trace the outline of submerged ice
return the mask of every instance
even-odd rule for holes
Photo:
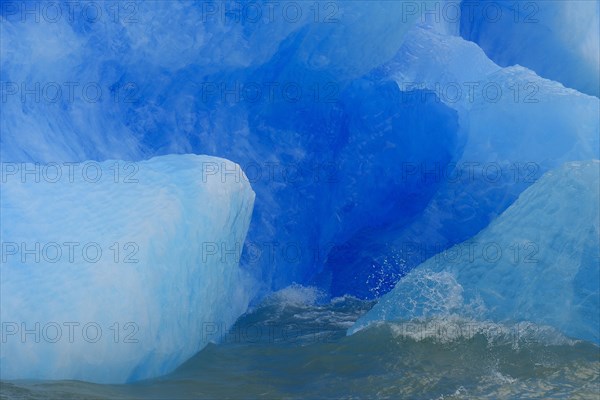
[[[0,358],[2,379],[73,379],[116,383],[158,376],[171,371],[207,344],[202,338],[214,326],[233,323],[248,305],[245,275],[239,268],[239,258],[252,213],[254,193],[246,180],[222,175],[220,169],[233,170],[240,167],[226,160],[207,156],[168,155],[137,163],[119,161],[89,162],[66,165],[39,165],[27,164],[4,164],[2,190],[2,256],[0,292],[1,299],[2,347]]]

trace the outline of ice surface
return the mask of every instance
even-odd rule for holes
[[[424,260],[417,251],[404,251],[403,244],[445,248],[471,237],[515,200],[518,194],[548,169],[568,160],[598,158],[598,99],[562,87],[536,68],[497,65],[474,43],[457,36],[465,21],[450,22],[426,10],[450,10],[454,1],[380,1],[315,2],[153,1],[128,4],[103,3],[103,19],[93,22],[78,13],[70,20],[66,11],[57,23],[37,22],[10,7],[2,7],[0,74],[2,102],[0,149],[1,160],[55,162],[115,159],[139,160],[165,154],[196,153],[223,157],[240,164],[248,172],[257,200],[241,266],[254,277],[256,293],[264,294],[293,284],[316,285],[336,296],[347,294],[373,298],[391,289],[399,277]],[[481,175],[484,170],[493,177],[497,166],[502,168],[502,178],[492,182]],[[477,180],[468,178],[471,163],[476,163]],[[490,101],[498,84],[503,92],[497,102]],[[469,83],[479,84],[471,97]],[[71,2],[56,2],[67,11]],[[462,95],[452,99],[457,84]],[[461,172],[458,182],[449,179]],[[115,6],[121,12],[115,21]],[[61,91],[56,101],[56,83]],[[11,2],[18,8],[25,2]]]
[[[406,179],[416,179],[435,191],[425,205],[422,200],[408,197],[409,190],[398,196],[423,205],[421,210],[415,217],[376,237],[377,247],[374,252],[367,236],[347,251],[350,256],[334,270],[333,282],[346,282],[346,286],[334,295],[342,295],[348,286],[358,287],[366,284],[369,290],[381,293],[407,271],[436,253],[473,236],[510,205],[522,191],[533,183],[545,172],[570,160],[599,158],[599,100],[540,77],[524,67],[501,68],[489,60],[478,46],[459,37],[447,36],[419,26],[409,33],[405,43],[393,60],[377,69],[372,75],[393,78],[403,91],[401,97],[404,102],[436,100],[457,111],[459,125],[454,149],[448,145],[452,159],[446,164],[427,159],[421,164],[401,157],[395,171]],[[402,218],[402,212],[397,212],[394,219]]]
[[[391,292],[381,298],[376,306],[358,321],[348,332],[354,332],[377,321],[407,320],[453,314],[499,322],[513,322],[528,321],[553,327],[574,338],[599,342],[600,296],[598,282],[600,278],[599,214],[600,200],[600,162],[596,161],[571,162],[547,173],[519,196],[518,200],[486,228],[473,238],[429,259],[402,279]]]
[[[1,41],[3,113],[0,153],[4,161],[55,162],[114,159],[139,160],[162,154],[194,152],[233,159],[248,171],[258,196],[244,266],[266,290],[283,288],[294,282],[308,282],[321,268],[331,243],[345,240],[354,230],[382,223],[386,212],[395,212],[402,206],[386,201],[405,186],[392,178],[379,181],[380,172],[391,173],[397,158],[409,154],[417,161],[428,159],[447,164],[451,151],[435,143],[453,143],[456,130],[456,115],[442,104],[416,102],[399,104],[400,92],[391,82],[362,81],[362,76],[394,55],[419,13],[405,13],[406,1],[388,2],[227,2],[153,1],[123,5],[115,22],[115,4],[106,3],[101,21],[90,21],[76,12],[74,18],[68,19],[69,2],[59,2],[64,17],[53,23],[35,23],[33,18],[23,18],[19,2],[2,9]],[[353,171],[363,164],[364,180],[336,169],[338,161]],[[301,100],[290,99],[282,89],[288,84],[301,90]],[[359,151],[363,148],[375,149],[391,144],[378,159]],[[411,140],[411,152],[392,142]],[[386,190],[368,197],[360,194],[380,187]],[[258,100],[246,99],[255,93],[244,88],[260,88]],[[336,225],[343,216],[349,215],[342,230]],[[342,175],[348,188],[336,183]],[[369,210],[377,210],[377,215],[368,219]],[[302,255],[286,254],[301,248]],[[431,115],[427,121],[421,121],[421,114]],[[370,135],[378,129],[378,138]],[[422,144],[416,137],[426,137]]]
[[[225,159],[191,155],[169,155],[135,163],[116,161],[47,165],[23,164],[4,163],[2,174],[2,244],[1,285],[2,331],[1,378],[70,379],[117,383],[156,376],[168,373],[208,343],[203,339],[211,329],[222,324],[229,326],[246,310],[249,300],[247,281],[237,264],[252,214],[254,193],[239,167]],[[222,175],[222,170],[237,170],[239,175]]]
[[[222,130],[206,132],[207,127],[218,118],[202,92],[224,84],[229,91],[237,85],[257,84],[267,93],[266,84],[274,83],[281,87],[289,82],[279,78],[282,68],[266,80],[256,80],[254,70],[270,62],[284,68],[288,62],[303,70],[323,71],[328,78],[347,79],[358,77],[391,57],[403,41],[404,34],[418,17],[414,12],[406,16],[402,0],[392,4],[361,1],[352,2],[306,3],[293,1],[273,2],[269,1],[243,2],[212,0],[197,2],[177,0],[89,6],[101,14],[98,18],[82,4],[65,1],[56,2],[45,12],[27,14],[27,9],[43,9],[40,5],[17,2],[1,7],[1,73],[4,118],[0,121],[3,133],[1,155],[7,161],[81,161],[91,159],[142,159],[149,155],[190,152],[202,135],[223,136]],[[293,44],[293,54],[281,64],[279,48],[289,48],[289,41]],[[233,111],[228,115],[234,124],[247,125],[244,113],[233,119]],[[304,97],[309,96],[309,87],[302,86]],[[207,97],[222,100],[219,92]],[[60,13],[58,18],[51,14],[56,10]]]
[[[460,34],[465,38],[476,42],[498,65],[509,66],[520,64],[533,70],[540,76],[560,82],[567,86],[591,95],[600,96],[600,24],[600,3],[596,1],[579,0],[563,1],[541,1],[533,2],[522,0],[497,0],[489,2],[462,1],[461,10]]]

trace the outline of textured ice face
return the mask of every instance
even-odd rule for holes
[[[598,99],[565,89],[540,70],[502,64],[487,50],[457,35],[467,22],[446,20],[458,2],[397,1],[295,2],[147,1],[122,9],[116,22],[114,3],[106,3],[102,22],[64,16],[57,23],[33,23],[4,7],[0,38],[2,94],[0,153],[4,161],[35,161],[54,162],[113,159],[139,160],[162,154],[181,153],[209,154],[236,161],[247,171],[258,198],[241,266],[256,278],[256,292],[281,289],[294,282],[321,286],[335,296],[347,294],[373,298],[389,290],[403,274],[423,261],[402,246],[429,244],[433,251],[461,242],[484,227],[544,172],[567,160],[598,158]],[[487,36],[503,42],[506,27],[514,43],[525,43],[522,28],[476,20]],[[545,56],[558,58],[552,49],[564,49],[554,34],[542,43]],[[573,65],[574,60],[561,53],[559,65]],[[576,41],[583,33],[571,23]],[[412,90],[414,84],[436,93]],[[55,102],[55,82],[62,91]],[[502,168],[502,178],[496,181],[497,168]],[[430,28],[412,29],[416,22]],[[505,8],[507,2],[490,2]],[[513,15],[504,10],[504,21]],[[470,179],[472,166],[477,178]]]
[[[75,161],[111,158],[138,159],[157,154],[188,152],[217,155],[238,162],[248,171],[258,198],[244,263],[267,290],[313,279],[327,259],[343,261],[344,255],[328,257],[331,246],[357,241],[369,231],[400,223],[417,212],[436,187],[413,179],[406,183],[396,172],[398,159],[422,162],[429,160],[446,165],[455,149],[456,115],[450,108],[431,100],[402,103],[400,90],[392,82],[363,77],[368,71],[391,58],[419,13],[407,11],[406,2],[382,3],[362,1],[324,4],[285,2],[276,8],[269,24],[268,2],[255,4],[264,12],[262,21],[254,22],[243,16],[236,23],[235,12],[223,16],[224,9],[236,6],[215,1],[216,10],[206,3],[174,2],[167,8],[167,2],[142,2],[135,15],[138,23],[94,24],[63,19],[54,25],[22,23],[17,16],[8,16],[3,26],[3,40],[15,43],[14,47],[2,46],[3,51],[15,51],[2,58],[6,80],[16,82],[36,80],[53,94],[46,82],[59,82],[64,93],[55,104],[26,94],[24,105],[20,86],[15,94],[7,94],[1,151],[4,161]],[[93,103],[84,97],[83,86],[88,82],[98,83],[104,96]],[[62,82],[78,81],[71,101]],[[396,195],[409,189],[417,198],[408,203]],[[25,55],[31,53],[44,60],[44,69]],[[298,4],[302,9],[302,19],[291,18]],[[336,293],[352,287],[336,281]],[[256,93],[240,87],[259,88],[258,101],[251,100]],[[63,38],[59,44],[48,43],[55,36]],[[319,281],[330,286],[326,275]]]
[[[162,375],[172,370],[215,338],[215,329],[231,325],[246,309],[249,299],[247,283],[238,262],[252,213],[254,193],[239,167],[225,159],[191,155],[170,155],[136,163],[119,161],[89,162],[68,165],[2,164],[2,248],[1,281],[2,335],[1,368],[2,378],[71,379],[116,383]],[[237,175],[222,175],[223,170],[238,171]]]
[[[600,342],[598,334],[600,298],[598,282],[600,195],[600,161],[568,163],[547,173],[519,196],[518,200],[478,235],[426,261],[403,278],[391,292],[381,298],[376,306],[358,321],[348,332],[354,332],[378,321],[398,321],[454,314],[499,322],[513,322],[528,321],[553,327],[571,337]]]
[[[337,226],[339,211],[350,215],[345,226],[353,228],[381,221],[385,212],[399,210],[398,204],[379,210],[371,222],[366,215],[390,198],[392,191],[402,192],[403,182],[379,184],[380,171],[389,175],[397,158],[408,153],[402,146],[391,147],[379,158],[363,154],[361,148],[375,150],[395,141],[410,140],[414,160],[432,159],[446,164],[453,149],[432,146],[437,142],[452,145],[456,129],[455,116],[445,105],[417,103],[401,109],[398,90],[392,83],[360,82],[364,74],[394,55],[419,13],[406,11],[406,0],[392,3],[363,1],[318,3],[296,2],[151,1],[120,8],[116,22],[114,8],[102,9],[105,18],[99,21],[64,16],[54,23],[34,23],[32,17],[24,21],[19,10],[3,9],[2,50],[3,111],[1,156],[4,161],[56,162],[113,159],[139,160],[162,154],[190,152],[224,157],[239,163],[248,172],[258,196],[245,265],[267,290],[309,280],[320,270],[332,242],[352,234]],[[365,179],[344,177],[347,188],[335,183],[341,175],[351,175],[336,169],[338,162],[365,175]],[[362,119],[370,121],[369,134],[381,127],[378,138],[361,133]],[[410,131],[422,137],[435,130],[422,144],[408,136]],[[419,122],[422,113],[431,115],[429,121]],[[388,109],[380,118],[379,105]],[[366,190],[373,192],[370,197],[360,195]],[[385,186],[380,195],[372,190]],[[67,10],[69,2],[58,5]]]
[[[522,191],[533,183],[546,171],[570,160],[599,158],[599,100],[540,77],[528,69],[520,67],[501,68],[489,60],[478,46],[459,37],[448,36],[420,27],[408,33],[406,41],[394,59],[377,69],[374,75],[393,78],[401,89],[404,102],[419,100],[424,102],[438,95],[440,103],[456,110],[458,117],[457,145],[450,162],[445,165],[427,160],[423,163],[397,162],[397,174],[435,186],[435,192],[418,215],[377,240],[381,249],[383,240],[387,243],[387,249],[367,263],[364,258],[356,257],[357,264],[351,258],[334,271],[338,276],[333,280],[344,282],[349,276],[359,285],[377,276],[395,283],[394,276],[411,269],[433,255],[476,234],[512,203]],[[429,93],[413,89],[428,89]]]
[[[211,0],[195,2],[177,0],[130,3],[121,5],[56,2],[42,12],[24,17],[26,3],[11,3],[2,8],[1,40],[2,86],[4,116],[1,121],[3,134],[1,155],[5,160],[46,162],[115,159],[140,159],[159,154],[195,152],[205,154],[212,148],[197,149],[199,137],[218,134],[204,131],[216,118],[213,107],[202,107],[208,98],[221,100],[220,85],[224,83],[229,91],[236,85],[258,83],[266,98],[270,83],[278,84],[277,95],[281,98],[281,87],[287,84],[275,75],[258,81],[253,71],[270,62],[282,67],[281,52],[293,41],[293,54],[285,54],[284,64],[293,64],[297,70],[320,71],[339,80],[357,78],[391,57],[403,41],[404,34],[418,17],[417,13],[405,13],[405,0],[393,4],[362,1],[319,3],[257,1],[252,3]],[[247,126],[244,115],[234,116],[239,110],[227,113],[232,125]],[[305,98],[312,89],[302,86]]]
[[[566,86],[597,97],[600,93],[599,71],[600,67],[600,25],[600,4],[596,1],[577,0],[565,1],[541,1],[535,2],[525,1],[499,0],[488,3],[484,2],[462,1],[461,10],[460,34],[465,38],[478,44],[490,58],[502,66],[522,65],[533,70],[542,77],[560,82]]]

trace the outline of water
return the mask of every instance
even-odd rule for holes
[[[220,337],[221,344],[210,344],[171,375],[127,385],[101,385],[77,381],[2,381],[1,399],[208,399],[237,398],[294,399],[298,398],[349,399],[378,398],[400,399],[543,398],[596,399],[600,398],[600,349],[591,343],[569,340],[551,329],[526,324],[502,325],[449,318],[400,324],[382,324],[350,336],[345,335],[346,330],[361,315],[370,309],[374,303],[347,297],[327,301],[317,290],[294,287],[279,292],[245,315],[230,329],[217,324],[210,327],[206,339]]]

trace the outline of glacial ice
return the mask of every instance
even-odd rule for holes
[[[434,160],[446,165],[453,149],[433,146],[437,143],[454,143],[457,116],[441,103],[415,101],[405,105],[399,104],[400,92],[392,83],[364,82],[362,76],[394,55],[419,14],[404,12],[405,2],[285,2],[155,1],[134,4],[135,9],[122,9],[121,20],[113,21],[114,8],[102,10],[111,19],[96,22],[81,18],[62,18],[55,23],[33,23],[11,7],[3,8],[0,40],[3,111],[0,155],[4,161],[53,162],[116,159],[138,160],[170,153],[196,153],[226,157],[247,169],[258,197],[243,264],[265,291],[312,279],[322,268],[330,246],[351,234],[344,229],[381,224],[385,214],[384,208],[370,221],[369,210],[377,210],[404,187],[403,182],[377,183],[382,171],[390,172],[398,156],[409,153],[400,146],[389,146],[385,156],[378,159],[359,150],[410,139],[415,161]],[[336,168],[338,161],[351,170],[362,164],[368,180],[344,175],[345,184],[352,180],[352,193],[335,182],[344,174]],[[377,139],[361,134],[362,119],[382,129]],[[301,98],[298,102],[282,89],[291,83],[291,96],[299,88]],[[351,214],[342,230],[336,223],[344,214]],[[250,99],[255,93],[244,88],[259,88],[258,101]],[[372,197],[360,196],[363,189],[374,192]],[[335,205],[329,204],[338,192],[343,192]],[[387,209],[395,214],[401,205],[395,204]],[[421,121],[419,114],[430,114],[428,121]],[[379,195],[372,190],[379,187],[387,188]],[[377,108],[380,104],[388,109],[382,115]],[[69,2],[57,2],[66,11]],[[354,113],[354,106],[361,106],[362,112]],[[432,195],[430,187],[423,197]],[[300,248],[301,255],[290,254]]]
[[[460,35],[478,44],[492,60],[502,66],[522,65],[533,70],[542,77],[560,82],[566,86],[594,96],[600,96],[600,3],[596,1],[579,0],[557,1],[498,0],[487,2],[476,2],[465,0],[461,2]]]
[[[229,326],[245,311],[250,300],[247,279],[239,267],[239,257],[252,214],[254,194],[242,170],[230,161],[214,157],[190,155],[168,155],[134,163],[118,161],[42,164],[2,163],[2,222],[1,307],[2,339],[0,357],[2,379],[78,379],[96,382],[118,383],[152,377],[168,373],[207,344],[210,332],[222,324]],[[239,173],[225,175],[225,170]]]
[[[268,2],[254,3],[264,11],[260,23],[221,12],[236,4],[216,2],[217,14],[206,8],[210,2],[173,2],[166,13],[166,2],[145,2],[138,5],[137,23],[97,24],[63,18],[56,24],[23,23],[16,15],[4,15],[1,40],[15,45],[2,47],[2,80],[9,83],[40,82],[41,100],[36,102],[33,83],[24,86],[6,86],[0,151],[4,161],[64,162],[112,158],[137,160],[160,154],[193,152],[224,157],[240,164],[248,173],[258,197],[242,265],[266,291],[285,287],[294,282],[309,282],[323,269],[319,284],[345,290],[344,282],[332,282],[324,260],[341,260],[345,255],[327,257],[331,247],[348,247],[348,239],[357,242],[370,231],[401,222],[418,212],[434,191],[436,184],[420,183],[417,177],[405,183],[395,172],[398,158],[420,163],[428,160],[447,165],[455,150],[456,114],[444,104],[416,99],[402,103],[400,89],[390,81],[382,82],[363,76],[394,55],[419,14],[405,15],[403,2],[385,3],[369,2],[317,3],[282,2],[268,23]],[[286,6],[302,7],[303,19],[293,22],[281,15]],[[289,100],[282,88],[289,83],[300,90],[300,100]],[[261,92],[257,102],[243,97],[250,94],[242,88],[257,85]],[[93,84],[86,98],[84,88],[87,83],[97,83],[102,95],[96,102]],[[419,200],[406,201],[396,196],[409,189]],[[58,83],[63,93],[53,103],[54,87],[47,82]],[[77,81],[72,100],[64,82]],[[364,152],[386,147],[378,158]],[[271,82],[278,84],[271,99],[268,87]],[[403,218],[386,218],[405,209]]]
[[[404,274],[434,254],[472,237],[509,206],[523,190],[532,184],[545,172],[570,160],[600,159],[600,122],[598,118],[599,100],[540,77],[528,69],[519,66],[502,68],[490,61],[478,46],[459,37],[443,35],[424,27],[417,27],[407,34],[407,39],[395,57],[372,73],[382,79],[392,78],[401,89],[403,102],[436,100],[457,112],[459,125],[451,160],[445,164],[426,159],[423,163],[398,162],[397,173],[435,187],[433,195],[416,216],[376,239],[380,246],[379,256],[366,245],[349,247],[353,257],[347,257],[334,272],[334,282],[346,282],[344,288],[371,280],[370,288],[382,292]],[[334,293],[342,296],[343,291]]]
[[[102,4],[99,11],[104,18],[95,18],[84,12],[86,4],[63,1],[52,3],[61,12],[57,18],[26,14],[27,7],[36,8],[23,2],[12,2],[1,8],[0,49],[2,100],[5,116],[0,122],[3,133],[0,153],[5,160],[37,162],[72,161],[115,159],[143,159],[151,155],[191,152],[201,136],[211,135],[217,143],[224,130],[211,130],[210,122],[221,122],[217,111],[225,111],[232,120],[230,125],[247,125],[244,112],[235,119],[232,115],[243,110],[211,107],[212,95],[205,96],[213,85],[231,90],[237,85],[259,84],[266,94],[269,83],[286,84],[278,75],[284,71],[278,68],[273,76],[255,76],[255,70],[270,63],[281,67],[281,49],[292,48],[289,61],[296,69],[323,72],[322,83],[359,77],[392,56],[419,14],[405,15],[403,2],[383,3],[361,1],[304,3],[293,1],[274,2],[266,0],[243,2],[212,0],[197,2],[176,0],[120,4],[116,15],[115,4]],[[305,98],[309,96],[310,86],[301,86]],[[353,46],[339,46],[351,40]],[[218,92],[214,98],[223,100]]]
[[[160,155],[190,153],[214,155],[234,161],[246,171],[257,198],[241,261],[243,271],[253,282],[243,296],[260,296],[296,283],[320,287],[333,296],[376,297],[393,288],[399,278],[437,252],[468,239],[485,227],[545,172],[569,160],[598,159],[598,99],[561,85],[589,93],[591,60],[583,61],[597,43],[589,33],[598,17],[597,8],[583,22],[560,25],[555,17],[564,12],[567,21],[575,18],[559,5],[540,4],[540,23],[534,26],[509,26],[505,20],[491,27],[485,19],[436,22],[435,15],[421,13],[456,1],[235,2],[236,1],[134,1],[135,10],[121,8],[121,19],[113,21],[115,2],[103,2],[106,19],[99,21],[64,16],[55,23],[36,23],[3,6],[0,28],[0,74],[2,102],[0,156],[4,162],[56,162],[117,159],[140,160]],[[534,33],[542,50],[531,49],[528,33]],[[568,55],[565,49],[575,42],[577,51]],[[556,60],[548,65],[539,61],[541,56]],[[538,31],[551,31],[551,35],[541,37]],[[66,10],[69,2],[55,2]],[[586,8],[576,6],[575,15]]]
[[[570,162],[547,173],[519,196],[518,200],[481,232],[472,238],[429,259],[406,275],[393,290],[381,298],[372,310],[358,320],[348,333],[353,333],[378,321],[403,321],[440,316],[459,315],[470,318],[487,319],[497,322],[517,322],[526,321],[553,327],[571,337],[599,343],[600,312],[599,273],[600,248],[599,244],[600,202],[600,161]]]

